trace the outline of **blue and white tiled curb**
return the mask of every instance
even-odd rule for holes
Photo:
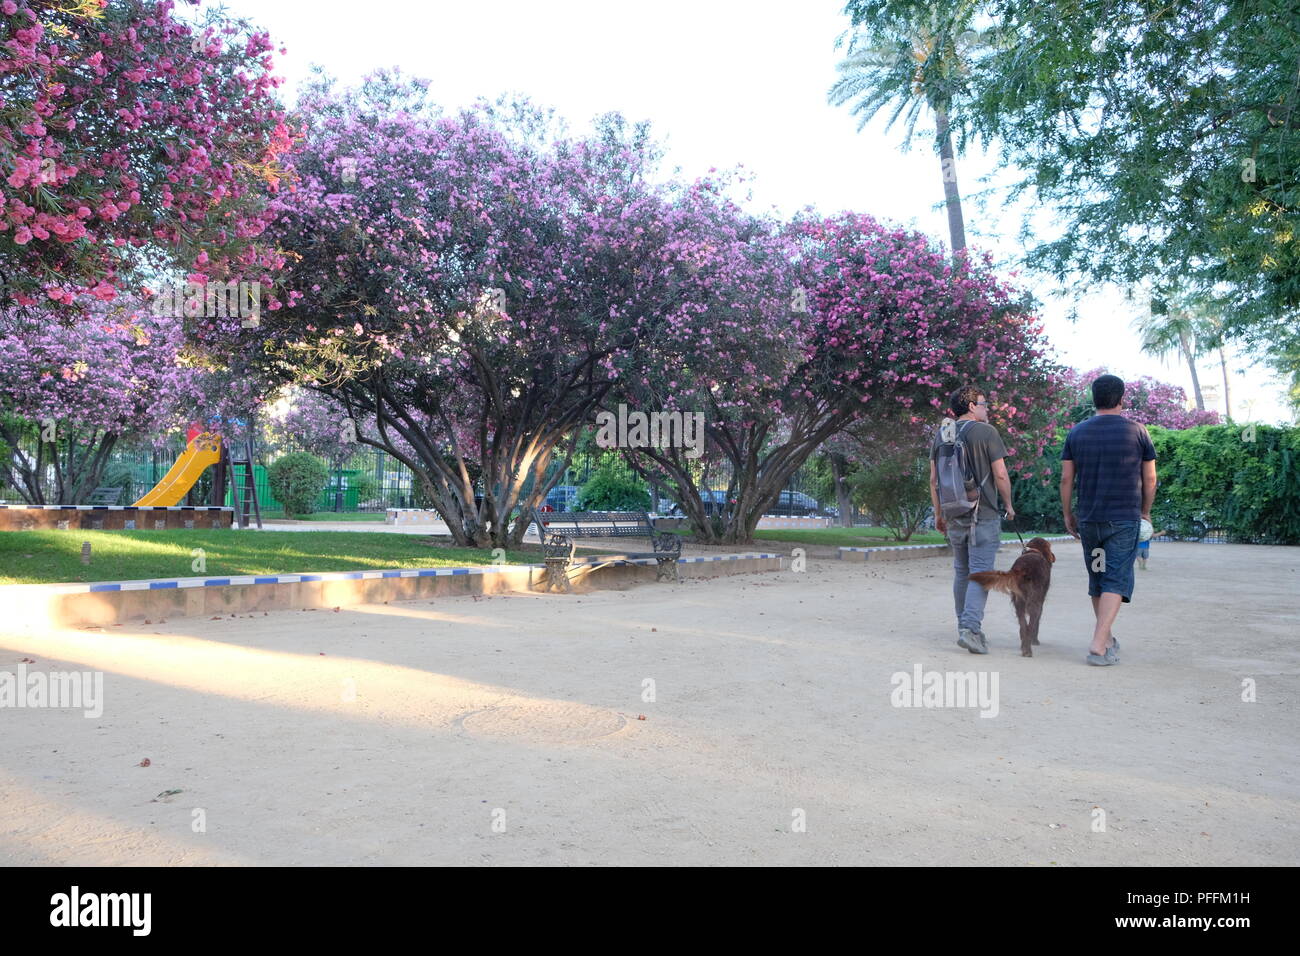
[[[502,564],[471,567],[357,571],[217,577],[201,577],[78,584],[16,585],[10,587],[36,588],[55,593],[89,593],[179,589],[291,583],[431,577],[490,574],[503,571],[544,570],[546,564]],[[742,553],[738,554],[678,558],[677,564],[685,564],[752,559],[776,559],[784,556],[772,553]],[[598,554],[576,558],[571,566],[590,564],[621,565],[656,565],[656,559],[635,559],[617,558],[604,562]]]
[[[945,554],[950,551],[950,546],[946,543],[934,544],[859,547],[840,546],[838,550],[842,559],[846,553],[866,555],[865,560],[875,553],[892,553],[912,551],[927,551],[935,555]],[[1075,540],[1071,535],[1044,537],[1047,542],[1071,541]],[[1020,541],[1016,539],[1001,541],[999,549],[1011,546],[1020,547]]]
[[[841,546],[838,550],[842,552],[863,553],[886,552],[896,552],[923,549],[947,549],[948,544],[924,544],[919,545],[878,546],[866,547],[855,547]]]

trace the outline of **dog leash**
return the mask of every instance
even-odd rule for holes
[[[1016,525],[1016,521],[1013,519],[1013,530],[1016,534],[1022,547],[1022,554],[1027,553],[1029,549],[1027,547]]]

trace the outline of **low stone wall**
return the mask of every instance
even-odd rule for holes
[[[889,560],[902,560],[952,554],[950,546],[945,543],[929,545],[906,545],[871,547],[839,547],[838,552],[839,559],[859,562]],[[1022,547],[1017,539],[1009,542],[1003,541],[998,551],[1014,548],[1018,550]],[[1049,542],[1074,541],[1070,535],[1044,538]]]
[[[385,523],[389,525],[410,525],[442,523],[442,517],[433,509],[387,509]]]
[[[19,585],[0,587],[0,611],[7,623],[51,627],[109,626],[139,621],[313,608],[325,609],[449,596],[537,590],[545,585],[545,565],[498,565],[477,567],[344,572],[215,578],[191,578],[85,584]],[[576,589],[624,586],[637,581],[656,582],[655,559],[631,560],[588,555],[571,566],[570,583]],[[782,569],[783,557],[769,552],[678,559],[679,578],[704,577]]]
[[[769,529],[786,528],[790,529],[807,528],[830,528],[832,519],[825,517],[811,517],[764,516],[759,519],[756,529]],[[652,516],[657,530],[672,530],[689,527],[690,523],[688,518],[681,516]]]
[[[825,528],[830,527],[832,520],[828,517],[806,516],[788,516],[764,515],[759,520],[756,526],[757,529],[792,529]]]
[[[141,506],[86,505],[74,506],[52,505],[35,506],[21,505],[0,505],[0,531],[16,531],[46,529],[69,530],[157,530],[231,528],[234,518],[233,508],[212,506]]]

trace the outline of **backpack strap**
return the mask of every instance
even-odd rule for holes
[[[982,503],[982,489],[984,484],[991,475],[991,469],[989,473],[983,480],[977,481],[977,488],[981,490],[975,502],[975,506],[971,512],[971,522],[973,527],[979,523],[980,507]],[[975,477],[977,472],[976,464],[973,459],[967,458],[973,477]],[[966,430],[959,427],[955,438],[962,439]],[[974,424],[974,420],[967,420],[962,424],[969,426]]]

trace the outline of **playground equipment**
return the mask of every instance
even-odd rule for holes
[[[222,459],[222,445],[220,436],[204,433],[191,436],[185,450],[166,474],[148,493],[135,502],[135,506],[174,506],[179,504],[201,475],[209,466],[220,463]]]
[[[238,525],[241,529],[249,527],[250,519],[261,529],[262,523],[254,476],[251,436],[245,438],[242,458],[232,459],[219,434],[201,431],[193,425],[187,433],[188,442],[186,449],[156,486],[136,502],[135,506],[175,506],[181,502],[208,467],[217,465],[211,496],[212,504],[224,502],[227,481],[230,481]]]

